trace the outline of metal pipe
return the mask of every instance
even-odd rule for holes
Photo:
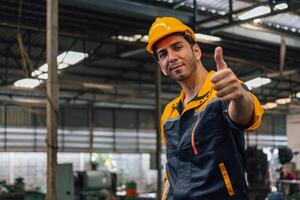
[[[229,0],[229,22],[231,23],[233,20],[232,16],[233,10],[233,0]]]
[[[194,7],[194,19],[193,23],[194,25],[194,29],[197,30],[196,27],[197,29],[196,21],[197,23],[198,17],[197,2],[197,0],[195,0],[193,1]]]

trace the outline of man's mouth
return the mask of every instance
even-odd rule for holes
[[[183,64],[180,64],[170,67],[170,71],[173,71],[181,67]]]

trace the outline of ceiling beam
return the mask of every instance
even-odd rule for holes
[[[245,8],[240,9],[229,12],[224,15],[217,15],[200,20],[196,21],[197,27],[195,28],[201,29],[201,25],[212,22],[216,22],[218,20],[227,20],[228,18],[232,18],[232,15],[236,15],[243,12],[250,10],[258,6],[265,5],[268,3],[257,3],[259,4],[252,5]]]
[[[286,9],[282,10],[272,11],[269,13],[262,15],[254,17],[244,20],[238,20],[223,24],[214,26],[207,28],[201,28],[201,31],[205,33],[212,33],[217,32],[230,27],[238,25],[243,24],[250,22],[255,19],[257,19],[269,17],[284,13],[290,12],[296,10],[300,8],[300,3],[296,3],[298,4],[289,5],[291,6]]]
[[[102,11],[108,13],[116,14],[117,13],[128,16],[148,20],[152,20],[159,16],[175,16],[180,19],[186,23],[191,23],[192,21],[193,13],[184,12],[176,10],[159,7],[144,4],[136,2],[120,0],[88,0],[90,1],[82,0],[62,0],[61,3],[66,5],[82,7]]]

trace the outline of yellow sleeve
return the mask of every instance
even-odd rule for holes
[[[164,187],[162,196],[162,200],[166,200],[167,198],[168,193],[169,189],[169,183],[167,174],[165,171],[164,176]]]
[[[164,129],[164,125],[167,120],[170,116],[170,114],[172,111],[172,102],[168,103],[170,104],[167,104],[161,117],[160,123],[161,135],[162,142],[165,146],[166,144],[166,138]]]
[[[163,114],[162,114],[160,122],[161,134],[162,143],[165,145],[166,145],[166,138],[164,129],[164,125],[168,117],[169,111],[170,113],[169,109],[170,111],[169,107],[171,106],[167,105],[164,110]]]
[[[250,93],[253,98],[254,108],[253,117],[250,127],[244,130],[249,131],[254,131],[260,126],[262,118],[264,111],[264,110],[261,105],[259,101],[255,95],[251,93]]]
[[[166,138],[164,130],[164,121],[166,121],[162,118],[164,117],[162,116],[160,121],[161,135],[162,142],[165,146],[166,144]]]

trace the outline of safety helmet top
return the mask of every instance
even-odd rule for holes
[[[183,23],[179,20],[173,17],[163,17],[161,18],[156,18],[155,22],[152,25],[150,29],[148,34],[148,38],[147,51],[151,54],[153,54],[153,45],[158,41],[164,37],[173,33],[181,32],[185,33],[191,37],[196,42],[196,38],[194,33],[192,29],[188,26]]]

